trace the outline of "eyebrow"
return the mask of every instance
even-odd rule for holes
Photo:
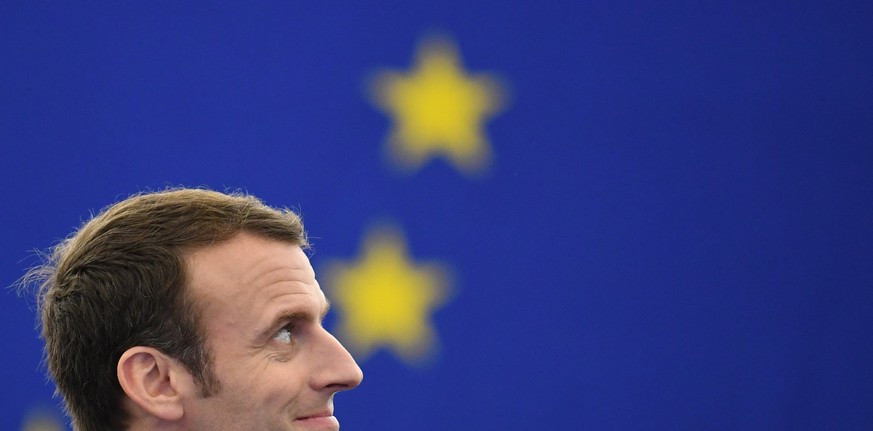
[[[325,297],[325,306],[321,314],[320,319],[321,320],[323,320],[326,316],[330,310],[332,305],[330,301],[330,300]]]

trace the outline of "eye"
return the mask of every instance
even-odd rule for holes
[[[273,339],[281,343],[286,344],[291,344],[291,331],[292,327],[290,325],[280,329],[274,336]]]

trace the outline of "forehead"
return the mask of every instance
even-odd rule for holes
[[[189,292],[200,308],[203,320],[209,327],[215,324],[243,326],[256,324],[259,318],[277,308],[304,308],[317,313],[326,301],[316,281],[314,272],[305,253],[298,245],[268,239],[242,232],[227,241],[192,252],[187,256],[186,264]]]

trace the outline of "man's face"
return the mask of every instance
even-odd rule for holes
[[[215,374],[221,386],[218,392],[207,398],[195,397],[186,400],[184,420],[187,430],[335,430],[340,427],[333,413],[333,394],[356,387],[362,381],[362,372],[348,352],[321,325],[328,303],[316,280],[312,267],[300,247],[243,233],[229,241],[191,253],[187,262],[193,294],[202,310],[202,325],[206,334],[206,342],[212,353]]]

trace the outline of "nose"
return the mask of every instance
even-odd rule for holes
[[[311,382],[313,389],[320,391],[325,390],[333,393],[352,389],[358,386],[363,378],[363,373],[351,355],[334,336],[322,328],[321,347],[314,359],[317,371],[312,375]]]

